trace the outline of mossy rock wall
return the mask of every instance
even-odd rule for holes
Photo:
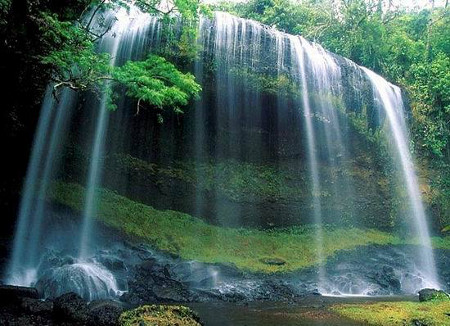
[[[398,229],[404,226],[399,220],[405,217],[396,206],[400,201],[396,194],[398,184],[391,166],[392,157],[375,137],[386,119],[381,109],[374,101],[372,86],[359,67],[343,58],[330,53],[340,68],[340,81],[327,93],[316,87],[312,78],[306,78],[310,92],[304,94],[298,80],[291,75],[294,70],[289,45],[285,50],[285,64],[280,71],[273,67],[278,55],[270,29],[262,28],[259,54],[254,57],[250,49],[242,49],[245,60],[229,60],[226,53],[218,53],[213,41],[202,46],[196,63],[185,67],[195,73],[203,88],[201,98],[185,107],[183,115],[164,113],[164,123],[158,123],[158,110],[142,110],[136,115],[136,103],[124,97],[120,101],[118,110],[110,113],[103,173],[103,186],[117,191],[121,194],[160,209],[171,209],[187,213],[218,225],[235,227],[246,226],[261,228],[282,227],[311,223],[319,202],[324,223],[342,226],[375,227],[382,229]],[[66,152],[66,162],[60,176],[67,180],[85,184],[96,114],[81,98],[78,112],[71,129],[71,143]],[[309,160],[308,137],[305,122],[303,96],[308,96],[313,114],[312,127],[316,136],[315,152],[320,180],[320,191],[313,193]],[[327,138],[330,130],[338,125],[342,142]],[[323,111],[322,103],[327,103],[333,113]],[[311,77],[312,69],[308,64],[305,72]],[[211,36],[218,26],[211,24]],[[330,121],[332,115],[336,125]]]

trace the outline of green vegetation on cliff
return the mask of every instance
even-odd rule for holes
[[[99,205],[99,212],[96,218],[107,225],[122,232],[135,241],[142,241],[152,245],[161,250],[175,254],[184,259],[193,260],[210,263],[231,263],[243,270],[268,273],[277,272],[286,272],[308,267],[322,263],[318,258],[314,244],[316,233],[315,228],[295,227],[289,229],[273,230],[238,229],[218,227],[206,223],[199,219],[186,214],[174,211],[161,211],[140,203],[135,202],[106,189],[98,190]],[[324,233],[323,252],[324,258],[330,257],[339,250],[349,249],[370,244],[405,244],[406,242],[391,234],[375,230],[364,230],[355,228],[339,229],[325,228]],[[50,198],[77,211],[81,209],[84,198],[84,188],[78,184],[62,183],[55,183],[50,194]],[[435,246],[441,248],[450,248],[450,239],[446,238],[435,242]],[[271,264],[270,261],[277,261],[277,264]]]
[[[448,173],[450,162],[450,12],[449,1],[430,1],[426,4],[411,7],[410,2],[394,2],[386,0],[352,0],[348,1],[322,0],[308,0],[297,2],[289,0],[251,0],[242,2],[226,1],[216,6],[222,10],[232,12],[242,17],[253,19],[293,34],[299,34],[310,40],[314,40],[329,50],[350,59],[358,64],[369,68],[402,87],[406,91],[411,112],[412,120],[410,118],[412,145],[422,162],[426,158],[430,158],[427,163],[439,176],[430,183],[437,193],[431,202],[433,210],[439,217],[441,228],[450,225],[450,177]],[[367,133],[369,140],[376,140],[377,133]],[[368,127],[365,123],[362,128]]]
[[[207,190],[216,189],[232,200],[237,201],[248,201],[250,197],[258,197],[262,199],[281,200],[295,200],[304,196],[305,192],[304,185],[304,181],[298,177],[298,171],[289,171],[280,167],[274,166],[269,164],[263,165],[232,160],[224,160],[216,162],[205,162],[181,161],[175,162],[171,165],[160,165],[139,159],[130,155],[122,154],[115,154],[111,159],[115,166],[127,173],[133,173],[142,178],[155,177],[161,179],[154,182],[162,182],[166,178],[177,179],[188,183],[195,184],[198,177],[202,177],[197,186]]]

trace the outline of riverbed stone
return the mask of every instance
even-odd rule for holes
[[[428,288],[426,288],[419,291],[419,301],[423,302],[432,301],[446,301],[450,300],[450,295],[445,292],[441,290],[434,289]]]

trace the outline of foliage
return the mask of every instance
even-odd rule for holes
[[[162,326],[169,326],[173,325],[186,326],[200,326],[199,317],[190,308],[183,306],[178,306],[172,305],[168,306],[162,305],[145,305],[122,313],[119,319],[119,325],[124,326],[151,326],[155,325]]]
[[[112,76],[116,80],[127,87],[126,95],[138,99],[138,110],[141,100],[160,109],[168,107],[178,113],[183,113],[179,105],[187,105],[190,98],[195,97],[202,88],[196,83],[193,75],[189,73],[183,74],[172,64],[167,62],[164,58],[150,54],[146,60],[137,62],[129,61],[119,68],[115,69]]]
[[[247,67],[239,68],[232,67],[229,72],[236,78],[245,81],[245,87],[258,92],[263,92],[267,94],[271,94],[279,96],[283,96],[300,97],[300,91],[297,84],[286,74],[281,74],[278,76],[270,76],[264,73],[259,73],[253,71]]]
[[[423,289],[423,292],[419,293],[419,301],[424,302],[432,301],[436,302],[443,301],[450,301],[450,297],[447,293],[442,290],[428,289]]]
[[[332,310],[348,318],[371,325],[393,326],[398,325],[426,325],[433,326],[448,325],[450,321],[448,314],[450,310],[450,301],[442,301],[440,302],[384,302],[374,303],[352,304],[343,304],[332,307]]]
[[[6,24],[7,20],[7,16],[11,5],[11,1],[9,0],[0,0],[0,26]]]
[[[45,48],[50,50],[42,56],[42,62],[52,68],[53,77],[56,83],[55,88],[62,86],[66,86],[75,90],[85,90],[100,87],[103,83],[103,77],[108,76],[113,68],[109,65],[110,57],[107,53],[95,53],[95,45],[92,41],[91,36],[81,27],[71,22],[65,22],[59,21],[56,15],[42,13],[41,22],[41,26],[43,33],[43,42],[45,42]]]
[[[98,189],[99,212],[96,218],[107,225],[121,231],[135,241],[143,241],[154,246],[160,250],[175,254],[184,259],[193,260],[209,263],[231,263],[241,269],[256,272],[272,273],[277,272],[287,272],[320,264],[325,262],[319,260],[314,243],[317,230],[313,227],[293,227],[289,229],[260,230],[250,229],[237,229],[214,226],[206,223],[199,219],[186,214],[174,211],[162,211],[126,198],[106,189]],[[360,246],[372,244],[397,244],[416,243],[414,239],[404,240],[388,233],[370,229],[348,228],[344,229],[324,228],[323,233],[323,259],[333,256],[339,250],[350,249]],[[55,184],[49,194],[50,198],[77,211],[82,211],[84,196],[84,188],[77,184],[59,182]],[[450,238],[438,238],[435,242],[435,247],[450,249]],[[287,263],[280,266],[263,263],[269,259],[283,260]]]
[[[214,162],[197,162],[189,161],[183,162],[179,161],[172,164],[161,166],[138,159],[129,155],[120,154],[116,154],[113,159],[112,164],[120,167],[125,173],[130,173],[125,171],[132,171],[138,175],[142,179],[150,176],[157,178],[156,183],[163,182],[169,178],[179,179],[185,182],[193,184],[205,190],[209,191],[215,189],[231,200],[239,202],[247,202],[256,197],[266,200],[281,200],[285,201],[292,200],[297,200],[304,195],[304,184],[299,184],[298,175],[298,171],[292,172],[274,166],[240,162],[233,160],[226,160]],[[197,185],[197,178],[200,179]]]
[[[412,83],[411,88],[413,92],[415,102],[414,111],[416,119],[418,123],[416,130],[422,141],[422,145],[433,154],[441,158],[445,156],[450,158],[450,77],[450,56],[447,56],[442,53],[438,53],[430,63],[422,63],[416,64],[411,67]]]
[[[47,51],[42,56],[42,62],[52,68],[52,77],[55,82],[55,91],[60,87],[68,87],[74,90],[87,90],[113,95],[113,85],[105,81],[113,81],[125,87],[127,95],[138,100],[138,110],[145,103],[152,107],[159,109],[169,108],[178,113],[182,112],[181,107],[187,104],[189,99],[196,96],[201,88],[195,81],[193,76],[188,73],[184,74],[163,58],[153,55],[142,61],[136,62],[126,62],[122,67],[113,67],[111,55],[97,51],[97,41],[109,32],[114,21],[110,21],[103,16],[103,11],[117,7],[123,7],[128,8],[131,2],[127,0],[108,1],[92,1],[90,10],[86,9],[86,17],[77,21],[61,21],[57,15],[43,12],[38,19]],[[182,20],[194,21],[198,14],[198,0],[175,1],[175,5],[165,11],[160,7],[160,1],[150,1],[142,0],[137,2],[138,6],[152,14],[159,14],[163,22],[175,19],[169,14],[178,10]],[[191,26],[192,24],[186,23],[181,26]],[[182,30],[181,39],[186,31]],[[113,96],[109,100],[112,104]]]

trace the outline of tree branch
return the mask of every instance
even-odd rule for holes
[[[90,25],[92,24],[93,20],[97,13],[106,1],[107,0],[102,0],[98,6],[96,8],[92,14],[88,23],[85,27],[84,27],[86,31],[89,31],[90,29]]]

